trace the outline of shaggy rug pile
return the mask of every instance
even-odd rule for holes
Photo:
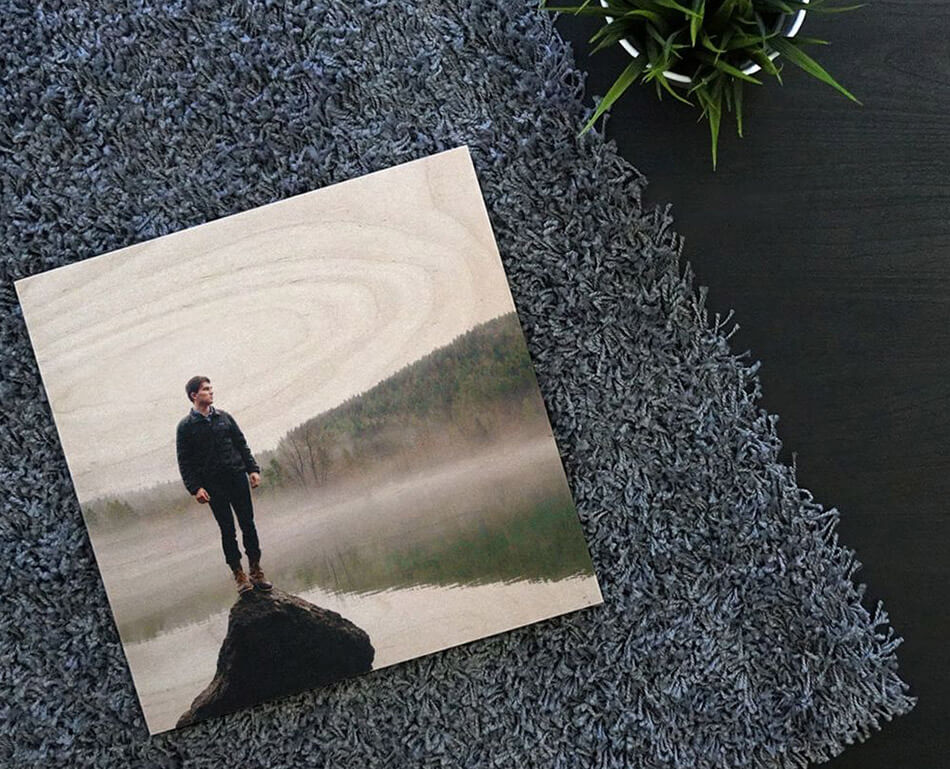
[[[597,132],[575,139],[587,111],[571,50],[534,2],[402,0],[215,2],[211,0],[44,2],[0,2],[0,221],[2,329],[2,614],[0,620],[0,763],[7,766],[160,767],[640,767],[647,769],[799,767],[827,759],[914,706],[897,671],[896,638],[881,607],[863,607],[854,554],[836,541],[837,517],[798,486],[793,469],[781,464],[774,419],[758,406],[757,364],[729,350],[730,323],[708,315],[666,211],[642,208],[643,179]],[[148,738],[57,437],[11,282],[24,276],[463,144],[469,145],[604,593],[603,606],[440,653],[332,687]],[[103,372],[103,397],[122,387]]]

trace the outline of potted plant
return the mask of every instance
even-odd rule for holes
[[[724,108],[734,113],[739,137],[743,131],[743,89],[745,82],[760,85],[759,72],[781,80],[781,64],[775,61],[780,56],[855,101],[861,103],[801,48],[807,45],[822,45],[828,42],[797,35],[807,12],[824,13],[847,11],[861,6],[830,6],[823,0],[600,0],[601,7],[592,6],[588,0],[579,6],[554,6],[542,0],[542,10],[600,17],[607,22],[588,42],[597,43],[591,54],[619,42],[634,58],[612,85],[579,135],[585,134],[633,82],[653,83],[660,98],[666,93],[687,104],[697,103],[710,126],[713,169],[717,164],[718,137]]]

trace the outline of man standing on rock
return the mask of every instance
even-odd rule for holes
[[[179,470],[186,489],[201,504],[209,504],[219,527],[225,559],[233,573],[238,592],[242,594],[255,588],[268,591],[273,587],[266,579],[260,565],[261,552],[254,520],[250,489],[260,485],[260,469],[249,448],[242,432],[231,415],[213,407],[213,391],[209,377],[195,376],[188,380],[184,389],[192,405],[190,412],[178,424],[176,441]],[[249,574],[244,572],[234,524],[234,515],[240,524],[245,552],[249,561]]]

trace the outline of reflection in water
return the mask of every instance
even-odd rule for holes
[[[265,567],[271,580],[286,592],[298,594],[318,588],[330,594],[372,594],[392,588],[422,585],[475,585],[516,580],[556,580],[593,573],[587,548],[552,438],[492,447],[482,454],[367,488],[349,487],[271,507],[262,499],[256,519],[266,545]],[[213,522],[197,516],[175,522],[180,541],[171,548],[188,594],[151,594],[146,602],[134,591],[116,612],[123,643],[139,642],[228,609],[234,600],[233,585],[222,574]],[[141,585],[141,579],[130,579],[124,584]]]
[[[595,577],[583,576],[554,581],[512,581],[469,586],[422,585],[410,588],[392,588],[365,594],[333,593],[317,588],[299,594],[301,598],[341,614],[368,632],[376,652],[374,669],[386,666],[602,602]],[[200,621],[178,628],[141,643],[127,644],[126,650],[146,719],[152,733],[172,728],[179,715],[187,709],[196,693],[202,690],[213,677],[218,652],[227,629],[228,614],[226,610]]]
[[[392,588],[365,595],[342,594],[333,595],[319,589],[306,592],[302,597],[319,605],[321,600],[367,631],[376,650],[374,669],[380,668],[571,611],[600,603],[601,598],[596,579],[590,576],[579,576],[557,581],[539,580],[535,581],[517,580],[476,585],[420,585],[409,588]]]
[[[338,544],[331,549],[325,549],[317,559],[292,558],[299,566],[279,573],[282,583],[292,590],[304,590],[318,586],[331,592],[366,594],[393,588],[420,585],[469,585],[499,582],[555,580],[592,572],[586,544],[580,534],[575,511],[569,497],[550,496],[537,501],[529,509],[513,508],[486,511],[479,516],[453,517],[430,520],[427,526],[400,532],[398,536],[365,536],[362,541]]]

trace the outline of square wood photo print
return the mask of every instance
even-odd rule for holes
[[[539,390],[467,147],[461,147],[23,279],[16,286],[51,408],[148,728],[154,734],[602,602],[601,595]]]

